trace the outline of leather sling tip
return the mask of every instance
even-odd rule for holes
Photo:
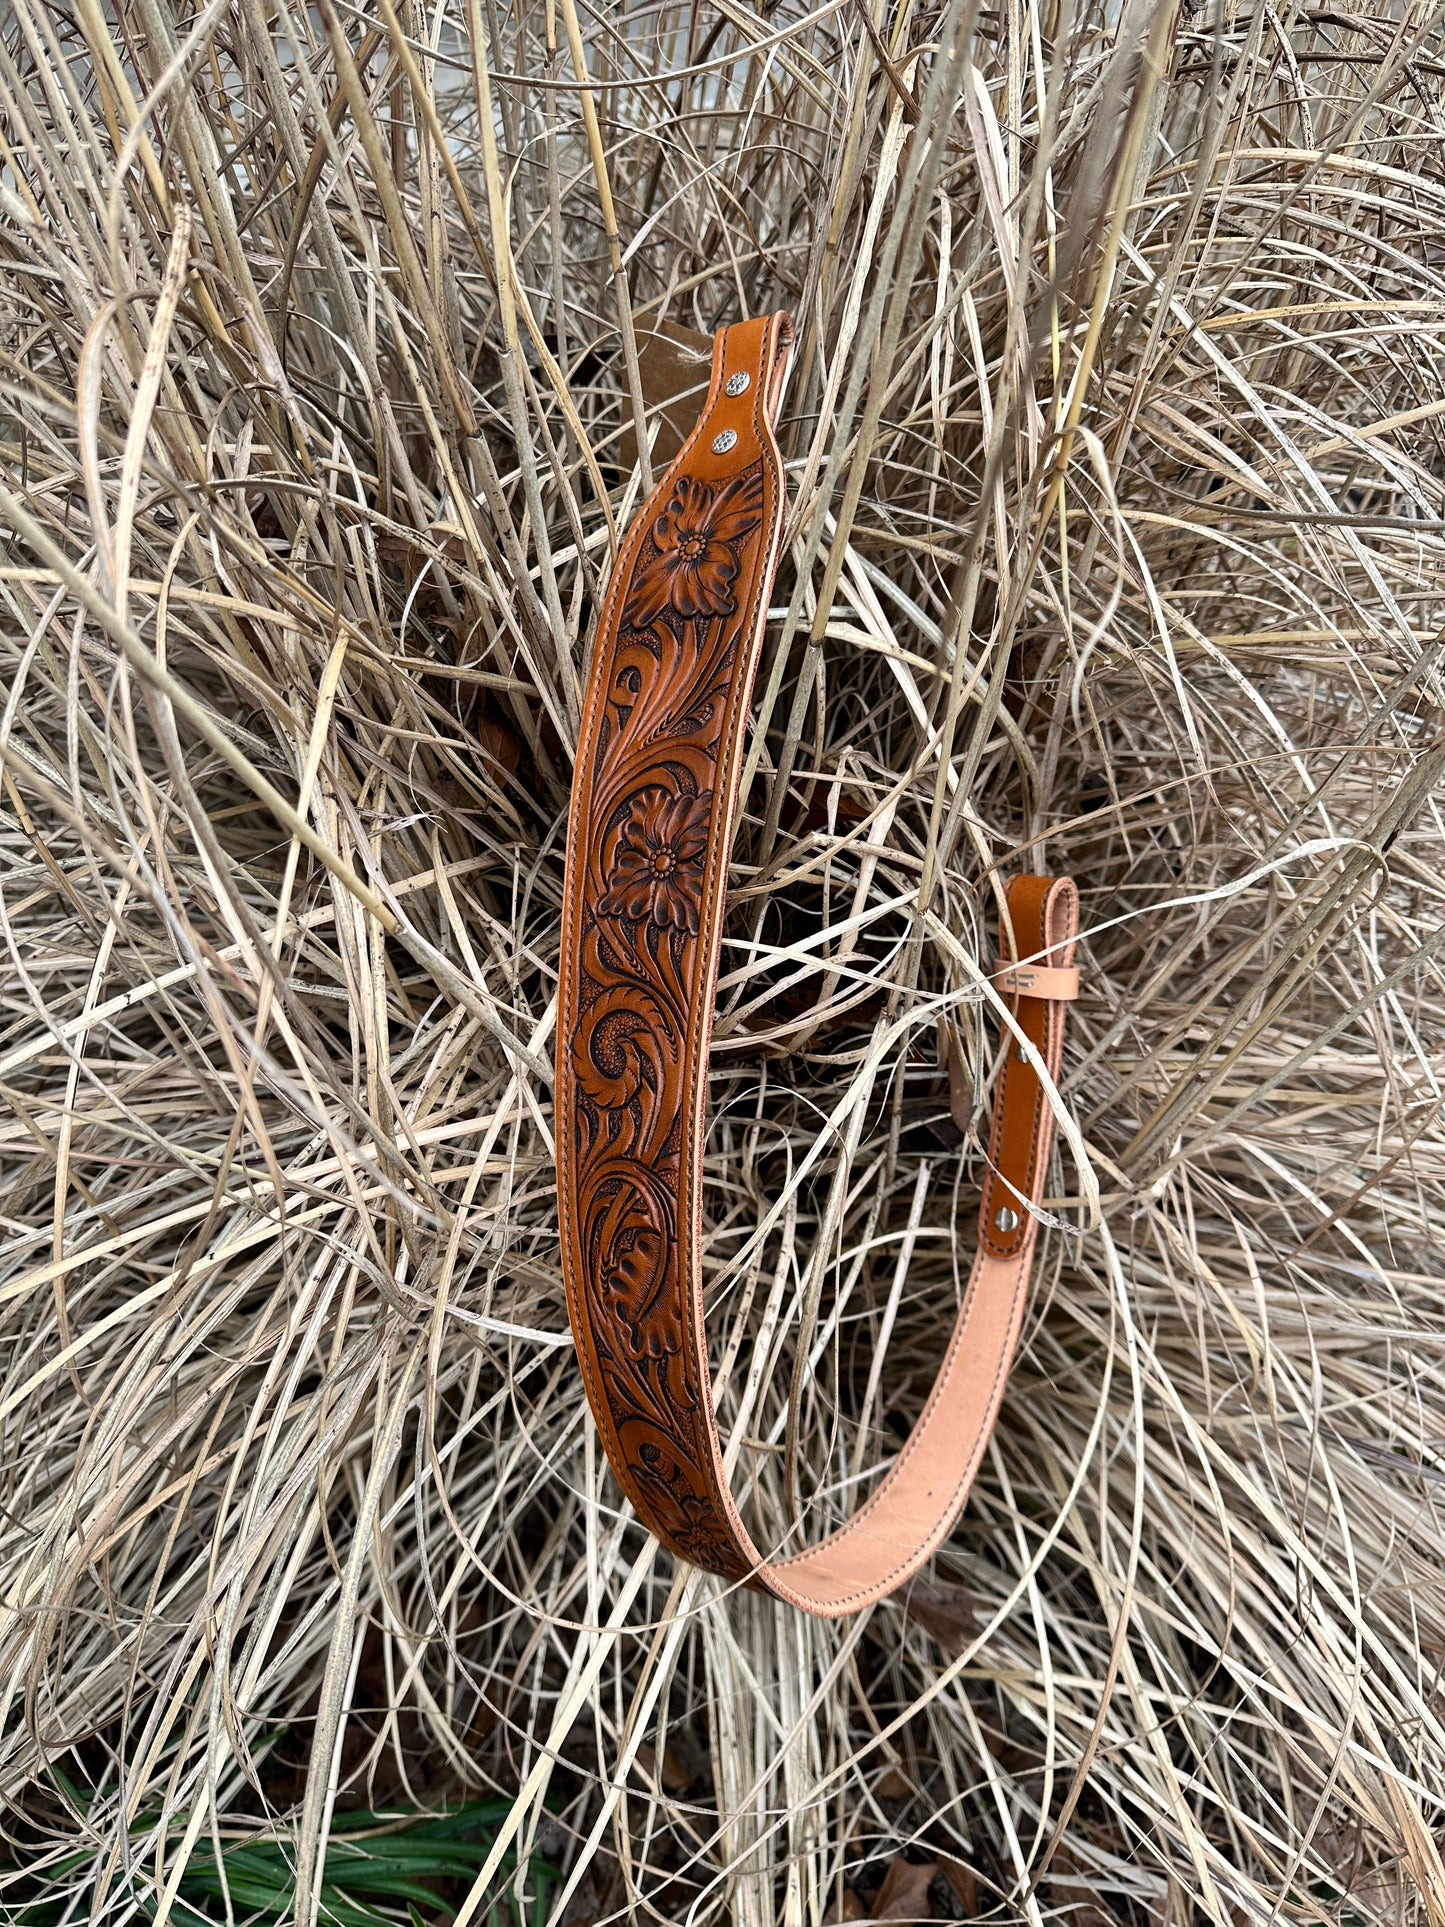
[[[706,1081],[725,892],[750,702],[781,533],[785,476],[773,431],[786,379],[793,324],[782,312],[718,331],[708,397],[696,426],[624,538],[602,609],[586,687],[568,828],[557,1024],[557,1175],[563,1267],[580,1368],[611,1466],[641,1519],[677,1557],[823,1617],[854,1613],[902,1585],[946,1538],[965,1500],[997,1414],[1024,1309],[1038,1221],[1027,1207],[1041,1198],[1054,1122],[1036,1073],[1011,1052],[999,1077],[977,1253],[955,1327],[923,1414],[884,1478],[835,1533],[785,1558],[767,1559],[754,1543],[730,1495],[711,1397],[700,1271]],[[1069,879],[1023,877],[1010,884],[1002,969],[1036,1058],[1057,1075],[1078,899]]]

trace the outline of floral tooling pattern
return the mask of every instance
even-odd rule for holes
[[[702,887],[702,861],[707,845],[713,792],[706,790],[694,795],[653,792],[634,798],[612,859],[608,891],[597,906],[600,916],[651,922],[661,929],[678,928],[696,936]]]
[[[727,794],[733,773],[719,762],[737,756],[756,643],[748,622],[773,539],[768,482],[761,460],[734,477],[714,482],[686,473],[670,478],[608,603],[620,615],[603,624],[583,728],[593,732],[588,781],[575,795],[570,862],[584,866],[563,1021],[571,1030],[560,1053],[559,1121],[568,1132],[575,1201],[566,1231],[574,1257],[570,1288],[586,1295],[584,1366],[601,1374],[625,1478],[675,1551],[697,1564],[741,1578],[747,1570],[714,1493],[702,1362],[684,1329],[685,1279],[696,1176],[683,1162],[706,1053],[697,1049],[702,1001],[710,996],[727,854],[718,797]]]
[[[652,552],[646,565],[636,572],[624,616],[624,622],[645,630],[667,611],[685,619],[734,614],[732,587],[740,567],[736,544],[759,525],[762,490],[761,469],[755,468],[720,488],[684,474],[675,480],[666,506],[651,530]]]

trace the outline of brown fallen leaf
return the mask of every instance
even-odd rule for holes
[[[972,1079],[958,1039],[951,1026],[946,1027],[940,1020],[940,1041],[942,1062],[947,1074],[950,1115],[957,1130],[966,1137],[976,1112]]]
[[[905,1613],[927,1631],[944,1653],[955,1658],[977,1633],[978,1621],[972,1596],[967,1587],[955,1582],[919,1579],[913,1582],[904,1595],[903,1602]]]
[[[958,1901],[961,1909],[961,1919],[971,1920],[977,1916],[978,1908],[977,1881],[972,1869],[963,1862],[942,1853],[939,1857],[939,1865],[944,1878]]]
[[[873,1788],[874,1796],[882,1802],[905,1803],[914,1797],[915,1789],[901,1771],[896,1767],[890,1766]]]
[[[655,1748],[649,1743],[643,1743],[637,1748],[636,1760],[639,1767],[648,1777],[659,1779],[662,1786],[667,1792],[678,1795],[686,1793],[693,1783],[693,1777],[671,1744],[665,1745],[659,1773]]]
[[[899,1854],[893,1861],[873,1901],[873,1919],[880,1922],[900,1923],[929,1922],[938,1918],[930,1896],[930,1889],[941,1871],[937,1862],[912,1863]]]
[[[841,1899],[832,1901],[822,1917],[822,1927],[837,1927],[837,1923],[868,1919],[867,1909],[852,1886],[844,1886]]]
[[[515,731],[507,724],[492,714],[483,712],[475,724],[478,741],[485,754],[502,767],[508,774],[515,775],[519,766],[521,755],[521,742]]]

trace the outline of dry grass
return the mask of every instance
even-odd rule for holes
[[[981,1917],[1042,1923],[1445,1922],[1445,1588],[1441,1101],[1445,552],[1445,39],[1436,0],[1348,10],[1260,0],[826,0],[820,5],[358,0],[11,0],[0,21],[4,892],[0,1770],[15,1864],[78,1920],[166,1916],[188,1865],[235,1840],[284,1842],[308,1923],[351,1811],[512,1800],[461,1914],[530,1910],[539,1848],[560,1867],[537,1918],[811,1923],[909,1845],[971,1868]],[[1071,1113],[1036,1306],[985,1477],[925,1587],[837,1627],[679,1572],[618,1508],[573,1371],[558,1262],[547,1073],[569,748],[598,588],[645,477],[620,459],[642,397],[636,343],[659,316],[698,329],[778,304],[801,324],[786,423],[793,525],[765,662],[714,1076],[709,1314],[740,1491],[765,1535],[800,1505],[821,1532],[922,1394],[968,1251],[981,1147],[951,1123],[943,1056],[983,1103],[993,1050],[979,985],[999,876],[1025,865],[1079,876],[1088,963],[1062,1087]],[[863,1396],[884,1317],[894,1320],[877,1402]]]

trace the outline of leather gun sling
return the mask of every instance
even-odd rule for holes
[[[703,1317],[700,1224],[707,1070],[725,895],[749,705],[780,540],[785,478],[772,430],[785,378],[792,323],[778,314],[718,331],[709,393],[698,424],[625,536],[604,603],[585,695],[568,830],[557,1027],[556,1150],[563,1261],[571,1320],[588,1396],[612,1467],[641,1520],[680,1558],[822,1616],[847,1614],[883,1597],[911,1575],[947,1535],[968,1493],[997,1412],[1023,1315],[1052,1133],[1052,1116],[1034,1062],[1058,1076],[1067,1000],[1075,994],[1076,890],[1068,878],[1018,877],[1007,891],[1008,957],[994,980],[1030,1045],[1027,1059],[1012,1039],[998,1082],[976,1257],[941,1369],[919,1423],[875,1491],[830,1538],[774,1560],[752,1542],[729,1492],[712,1400]]]

